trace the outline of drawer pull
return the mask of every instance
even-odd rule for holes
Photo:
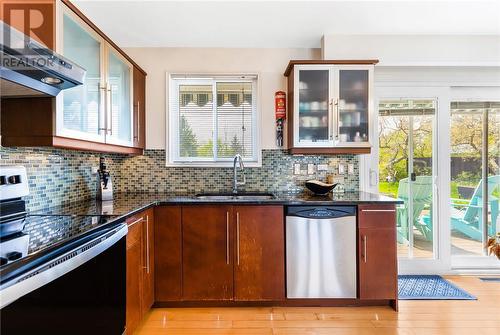
[[[360,211],[365,212],[394,212],[397,210],[393,209],[363,209]]]
[[[144,220],[144,217],[142,217],[138,219],[127,225],[129,227],[131,227],[136,224]]]

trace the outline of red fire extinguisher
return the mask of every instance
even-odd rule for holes
[[[276,133],[277,131],[276,137],[277,137],[276,141],[278,147],[283,147],[283,132],[284,122],[286,118],[286,93],[282,91],[277,91],[275,94],[275,106],[276,128]]]

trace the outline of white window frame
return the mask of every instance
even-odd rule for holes
[[[190,160],[179,158],[179,135],[178,122],[179,112],[175,97],[178,93],[179,84],[202,85],[212,85],[214,107],[216,108],[217,100],[216,83],[221,82],[252,82],[252,126],[253,150],[254,154],[252,158],[244,157],[243,159],[246,167],[261,167],[262,163],[260,111],[260,88],[259,75],[255,73],[235,74],[187,74],[167,73],[166,78],[167,84],[166,119],[167,123],[166,142],[166,167],[233,167],[233,158],[216,158],[216,146],[214,146],[214,156],[209,158],[194,158]],[[214,139],[217,138],[217,118],[216,114],[213,120],[214,132]]]

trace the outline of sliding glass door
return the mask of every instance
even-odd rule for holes
[[[450,210],[451,254],[458,264],[465,267],[474,266],[477,262],[478,256],[486,256],[486,240],[500,231],[499,203],[500,195],[500,102],[484,101],[450,101],[451,124],[450,122],[451,157],[450,190],[451,195]]]
[[[405,259],[420,258],[433,259],[435,254],[434,237],[434,218],[435,208],[434,199],[436,168],[435,160],[437,156],[435,152],[434,137],[436,106],[436,99],[405,99],[388,99],[380,100],[378,105],[379,161],[379,193],[389,195],[405,202],[397,207],[397,222],[398,256]]]
[[[378,109],[370,132],[380,134],[374,140],[371,154],[360,158],[360,184],[362,190],[390,195],[403,201],[397,210],[398,258],[399,272],[403,274],[430,274],[441,273],[486,272],[500,269],[500,264],[495,257],[486,255],[486,240],[500,231],[500,87],[494,86],[447,87],[443,86],[382,86],[376,88],[376,105]]]

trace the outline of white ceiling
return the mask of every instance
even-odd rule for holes
[[[125,47],[305,47],[320,47],[320,38],[326,34],[477,34],[500,35],[500,1],[400,1],[174,1],[158,0],[154,1],[92,0],[72,0],[76,5],[95,23],[119,45]]]

